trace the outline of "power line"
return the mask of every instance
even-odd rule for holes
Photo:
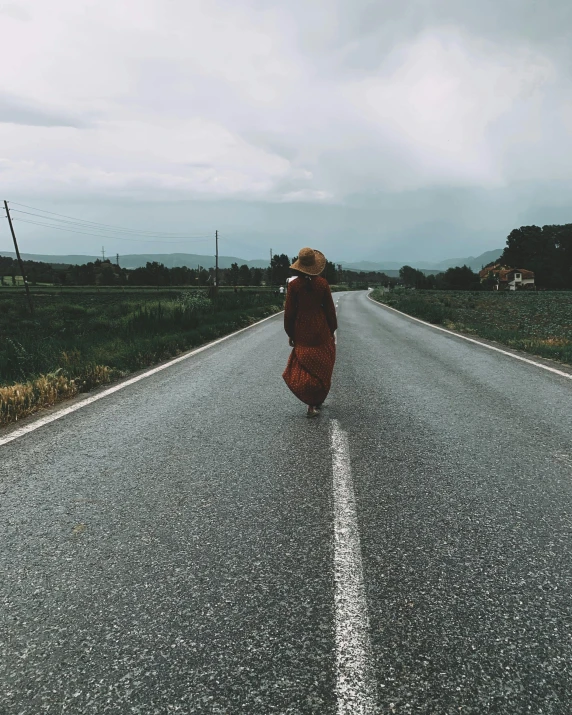
[[[96,229],[107,230],[117,230],[121,232],[144,234],[172,236],[189,236],[184,232],[155,232],[147,230],[142,230],[113,225],[81,219],[75,217],[45,210],[40,208],[14,202],[9,203],[20,207],[27,208],[40,213],[34,214],[18,209],[13,209],[11,211],[26,214],[36,216],[44,220],[57,221],[64,219],[68,219],[75,223]],[[48,216],[44,216],[41,214],[47,214],[61,218],[52,219]],[[206,238],[207,234],[201,234],[196,236]]]
[[[175,241],[162,239],[154,240],[121,237],[98,233],[92,233],[71,228],[66,228],[62,226],[41,223],[24,219],[18,219],[20,223],[25,223],[44,227],[57,230],[86,235],[95,236],[99,238],[103,237],[108,239],[134,242],[157,243],[176,243],[174,244],[205,242],[212,241],[213,238],[180,240]]]
[[[183,233],[167,232],[156,232],[144,230],[132,229],[121,229],[102,226],[101,228],[96,224],[78,219],[79,220],[71,220],[60,218],[53,218],[36,213],[14,209],[11,211],[42,219],[45,221],[51,221],[79,227],[93,229],[104,233],[110,231],[119,231],[123,233],[161,237],[170,237],[207,238],[207,234],[199,234],[195,236]]]
[[[246,250],[250,252],[260,252],[260,248],[250,244],[247,244],[228,235],[224,232],[219,231],[219,240],[227,241]]]
[[[107,236],[109,231],[115,231],[115,229],[99,228],[83,222],[61,219],[56,219],[29,212],[20,212],[21,213],[47,221],[56,221],[71,227],[76,227],[90,229],[97,231],[99,235]],[[201,234],[195,237],[185,234],[171,234],[159,232],[141,231],[135,229],[123,231],[130,235],[162,238],[169,238],[177,236],[185,237],[187,239],[194,239],[194,238],[207,240],[207,234]],[[15,221],[34,223],[28,219],[18,218]],[[55,228],[59,228],[58,223],[53,224],[51,223],[45,225]],[[17,209],[12,211],[18,211]]]
[[[12,204],[37,211],[43,214],[49,214],[53,216],[61,217],[85,224],[88,224],[92,226],[101,226],[99,227],[114,229],[122,231],[135,232],[133,231],[148,233],[155,233],[148,231],[140,231],[136,229],[96,222],[83,219],[45,210],[40,208],[22,204],[15,202],[9,202]],[[160,232],[171,235],[187,235],[185,232]],[[23,213],[18,209],[13,209],[13,211],[17,211]],[[206,234],[201,234],[201,236],[206,236]],[[43,219],[48,220],[47,216]],[[52,221],[57,219],[48,219]]]

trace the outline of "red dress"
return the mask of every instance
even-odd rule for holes
[[[299,277],[289,282],[285,306],[284,323],[285,331],[295,344],[282,377],[290,390],[305,404],[313,406],[320,405],[325,399],[330,389],[336,349],[333,334],[337,327],[337,318],[329,284],[322,276],[311,277],[310,290],[308,288],[309,278]]]

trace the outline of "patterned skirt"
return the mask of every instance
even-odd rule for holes
[[[288,387],[299,400],[308,405],[313,406],[319,405],[324,402],[330,390],[332,374],[336,355],[336,347],[333,339],[324,345],[309,347],[298,346],[292,349],[286,368],[282,376]]]

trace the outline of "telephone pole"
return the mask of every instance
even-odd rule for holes
[[[102,248],[102,260],[105,261],[105,250],[103,245]]]
[[[34,315],[34,310],[32,301],[22,259],[20,254],[18,245],[12,222],[11,216],[9,211],[8,202],[4,200],[5,209],[15,248],[15,251],[22,275],[31,314]]]
[[[215,251],[216,249],[215,258],[215,289],[218,290],[218,230],[216,230],[215,233]]]

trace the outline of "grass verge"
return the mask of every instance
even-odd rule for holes
[[[37,302],[34,318],[29,317],[22,296],[1,296],[0,301],[0,426],[5,426],[48,406],[124,377],[134,371],[148,367],[247,326],[283,309],[282,301],[272,294],[228,293],[211,300],[205,294],[194,291],[151,297],[139,295],[119,296],[88,296],[70,301],[57,295],[44,296]]]
[[[414,291],[394,289],[390,293],[375,289],[371,294],[372,298],[415,317],[457,332],[490,340],[514,349],[523,351],[572,366],[572,292],[525,291],[507,292]]]

